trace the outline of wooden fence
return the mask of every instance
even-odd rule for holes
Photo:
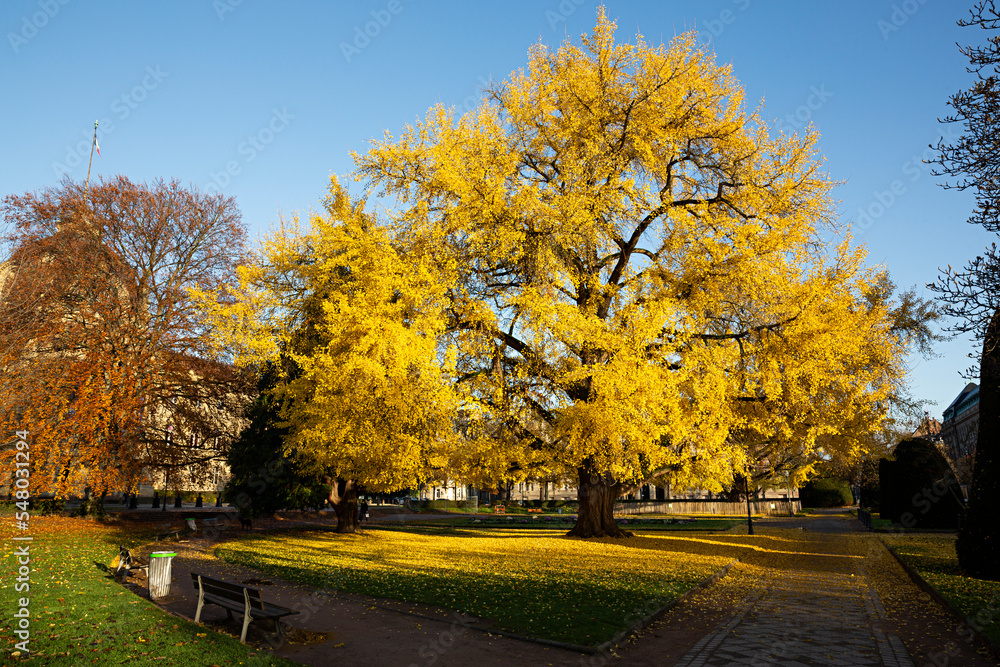
[[[615,503],[614,514],[640,514],[655,513],[684,515],[689,514],[746,515],[747,507],[745,502],[730,502],[718,500],[666,500],[662,501],[629,501]],[[783,499],[755,499],[750,501],[751,513],[758,515],[787,515],[801,510],[801,502],[797,498],[790,501]],[[791,501],[791,513],[789,506]]]

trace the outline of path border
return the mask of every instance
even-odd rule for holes
[[[878,541],[903,569],[914,583],[931,597],[935,601],[969,629],[975,637],[985,645],[992,653],[994,658],[1000,661],[1000,646],[980,631],[969,618],[968,618],[920,575],[914,568],[907,563],[886,544],[879,538]]]

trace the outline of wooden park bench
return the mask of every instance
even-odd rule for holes
[[[202,529],[204,533],[206,530],[217,531],[221,531],[226,529],[229,527],[229,523],[225,521],[221,522],[219,517],[214,517],[210,518],[202,519]]]
[[[179,540],[183,528],[178,528],[167,525],[162,525],[157,527],[157,533],[154,541],[159,542],[169,537],[173,536],[174,538]]]
[[[205,604],[216,604],[226,609],[228,618],[233,619],[232,611],[243,612],[243,624],[240,640],[244,643],[250,621],[259,618],[270,618],[274,620],[275,629],[279,637],[281,636],[280,618],[300,612],[285,607],[261,601],[259,590],[200,575],[191,571],[191,578],[198,588],[198,601],[195,619],[196,623],[200,622],[200,615]]]

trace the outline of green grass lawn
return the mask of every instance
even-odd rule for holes
[[[87,664],[140,666],[149,665],[207,666],[212,665],[293,666],[297,664],[241,644],[239,640],[165,613],[149,601],[136,596],[108,577],[101,565],[109,564],[120,542],[128,546],[137,546],[140,533],[117,530],[88,520],[53,517],[31,517],[29,534],[34,538],[30,545],[30,591],[14,591],[17,564],[13,555],[15,547],[13,518],[6,512],[0,516],[0,541],[3,551],[0,566],[0,665],[78,666]],[[14,655],[17,639],[12,633],[12,619],[20,597],[29,598],[31,654]]]
[[[492,621],[498,629],[531,636],[595,646],[694,586],[735,558],[747,536],[672,534],[649,531],[627,541],[565,538],[563,530],[488,529],[429,525],[370,529],[353,536],[318,530],[247,535],[219,546],[215,554],[228,562],[252,567],[287,580],[354,593],[423,603],[458,610]]]
[[[876,515],[871,517],[871,527],[875,530],[886,530],[894,528],[892,520],[887,519],[883,519]],[[899,526],[898,531],[906,530]]]
[[[954,550],[955,535],[894,534],[882,536],[883,541],[927,582],[967,618],[975,622],[984,633],[996,643],[1000,643],[1000,582],[977,579],[963,575]]]
[[[955,532],[951,529],[932,529],[917,527],[911,528],[907,528],[890,520],[881,518],[880,514],[874,513],[871,517],[871,526],[874,531],[879,532],[906,533],[920,533],[937,532],[947,535]]]

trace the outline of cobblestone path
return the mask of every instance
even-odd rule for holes
[[[795,572],[771,581],[767,588],[750,598],[734,619],[716,631],[706,636],[677,663],[678,667],[714,667],[726,665],[755,666],[773,665],[782,666],[816,665],[909,667],[913,664],[898,637],[886,634],[878,627],[884,618],[878,598],[863,582],[863,577]]]
[[[804,665],[913,667],[913,663],[901,640],[888,630],[885,610],[870,580],[867,544],[860,535],[834,534],[839,530],[848,533],[854,526],[832,518],[827,525],[813,525],[820,531],[777,531],[786,536],[787,551],[776,553],[772,551],[750,556],[747,560],[762,566],[763,576],[753,591],[738,608],[736,614],[719,628],[705,636],[676,663],[677,667],[767,666],[796,667]],[[763,532],[773,532],[765,526]]]

